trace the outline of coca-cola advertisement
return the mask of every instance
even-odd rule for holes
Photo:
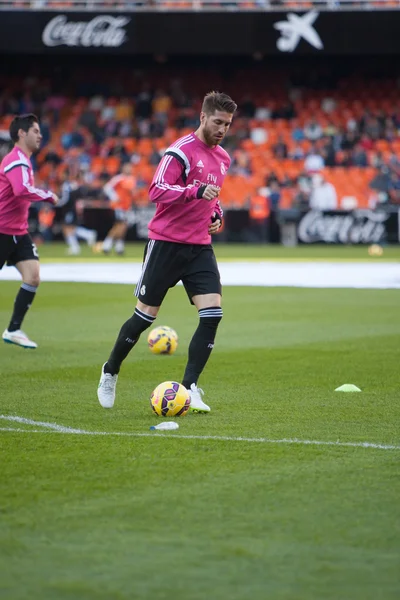
[[[298,242],[308,244],[314,243],[351,244],[396,243],[400,241],[399,236],[399,212],[392,213],[383,211],[361,210],[355,210],[350,212],[338,211],[330,211],[326,212],[311,210],[302,216],[298,224],[297,230]]]
[[[44,28],[42,34],[42,40],[44,45],[48,47],[53,47],[63,45],[71,47],[76,47],[115,48],[120,47],[128,40],[128,36],[125,27],[130,22],[130,18],[123,16],[99,15],[89,20],[82,20],[78,21],[68,19],[67,15],[62,14],[56,16],[50,20]]]
[[[200,11],[159,11],[156,3],[150,3],[148,8],[131,11],[129,3],[124,3],[126,8],[123,12],[76,12],[67,10],[58,12],[35,10],[0,11],[0,53],[71,54],[115,54],[218,55],[251,55],[255,53],[271,56],[306,55],[352,55],[371,54],[371,31],[374,39],[374,55],[389,55],[400,54],[398,23],[393,10],[353,11],[349,10],[331,11],[313,9],[306,11],[285,12],[208,10]],[[206,43],[200,32],[207,32]],[[24,35],[14,35],[22,31]]]

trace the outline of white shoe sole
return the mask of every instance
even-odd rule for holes
[[[16,345],[25,349],[28,349],[32,350],[37,349],[37,346],[24,345],[24,344],[19,343],[6,339],[3,338],[4,343],[15,345]]]
[[[207,414],[212,411],[211,410],[209,407],[208,409],[194,408],[190,407],[190,412],[195,413],[203,414]]]

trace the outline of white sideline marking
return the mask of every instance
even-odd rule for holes
[[[159,433],[123,432],[105,432],[89,431],[66,427],[53,423],[42,422],[15,416],[10,416],[0,415],[0,419],[22,423],[29,425],[34,425],[46,428],[45,430],[34,430],[15,428],[0,428],[0,431],[8,432],[29,433],[58,433],[84,435],[99,436],[149,437],[163,437],[196,440],[203,440],[226,441],[256,443],[279,444],[290,444],[343,447],[352,447],[369,448],[387,450],[400,450],[400,446],[396,445],[379,444],[368,442],[352,442],[305,440],[294,438],[285,438],[276,440],[267,438],[253,438],[228,436],[186,435]]]
[[[366,262],[368,263],[331,261],[315,262],[309,261],[279,262],[264,260],[257,262],[226,262],[219,260],[219,266],[223,286],[247,286],[321,288],[400,289],[400,267],[396,262]],[[142,262],[111,263],[103,262],[71,262],[67,263],[41,263],[41,281],[49,282],[119,283],[132,285],[140,279],[142,268]],[[5,267],[0,273],[0,280],[20,280],[20,275],[14,267]]]
[[[10,416],[0,415],[0,419],[21,423],[29,425],[34,425],[46,428],[62,433],[73,433],[80,434],[85,433],[83,430],[70,428],[71,427],[66,427],[53,423],[44,422],[32,420],[17,416]],[[24,431],[30,431],[28,430],[21,430]]]

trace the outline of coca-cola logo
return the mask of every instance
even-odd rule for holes
[[[45,27],[42,34],[42,41],[46,46],[51,47],[62,45],[80,47],[119,47],[128,39],[124,27],[129,23],[130,19],[124,16],[99,15],[88,21],[68,21],[67,16],[63,14],[55,17],[50,20]]]
[[[368,244],[373,243],[378,243],[384,239],[386,230],[385,223],[389,217],[387,213],[364,210],[357,210],[350,213],[323,213],[319,211],[309,211],[301,220],[298,227],[298,236],[300,241],[306,243],[318,242],[351,244],[364,243]]]

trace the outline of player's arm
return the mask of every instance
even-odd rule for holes
[[[203,198],[209,201],[217,197],[220,189],[215,186],[210,186],[190,184],[186,186],[178,181],[185,181],[190,172],[190,165],[188,159],[180,149],[174,147],[166,151],[166,152],[157,169],[149,190],[149,195],[152,202],[168,204],[175,203],[186,203],[195,199],[199,199]]]
[[[107,196],[111,202],[116,202],[120,199],[119,198],[118,194],[115,189],[116,184],[120,181],[121,177],[120,175],[115,175],[104,187],[104,191]]]
[[[223,210],[219,200],[217,200],[215,208],[215,214],[220,221],[222,222],[223,216]]]
[[[30,184],[28,167],[23,164],[12,167],[13,168],[7,170],[5,166],[4,173],[11,185],[15,196],[22,197],[27,199],[32,202],[41,202],[45,201],[50,202],[53,204],[57,204],[59,198],[49,190],[43,190]]]
[[[184,153],[176,152],[172,149],[167,151],[159,164],[149,189],[149,197],[152,202],[168,204],[175,203],[184,203],[196,199],[199,187],[192,184],[186,186],[179,183],[178,182],[186,179],[190,166],[186,165],[180,155]]]

